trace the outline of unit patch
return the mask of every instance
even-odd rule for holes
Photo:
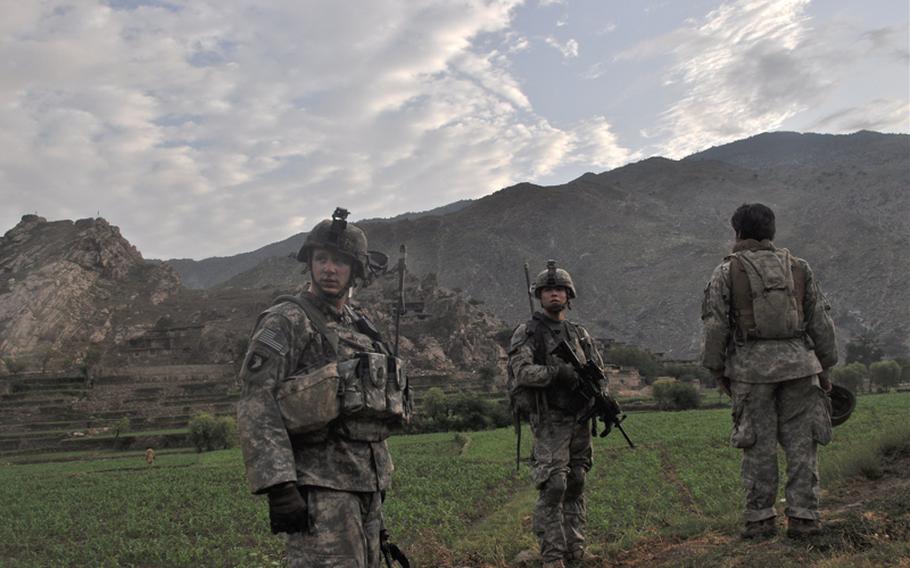
[[[247,369],[251,371],[257,371],[262,368],[265,363],[269,358],[259,353],[254,353],[250,358],[247,364]]]

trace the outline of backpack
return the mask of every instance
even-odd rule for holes
[[[802,336],[804,331],[802,304],[804,293],[804,274],[787,249],[744,251],[734,253],[731,258],[731,283],[733,299],[733,316],[741,339],[787,339]]]

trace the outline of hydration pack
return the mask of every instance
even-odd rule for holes
[[[802,306],[804,294],[804,274],[787,249],[770,250],[750,250],[734,253],[731,258],[731,277],[733,301],[733,313],[739,340],[756,339],[786,339],[803,336],[804,330],[804,318]]]

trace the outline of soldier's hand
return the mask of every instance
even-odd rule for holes
[[[579,379],[576,369],[570,364],[567,363],[558,365],[555,376],[554,382],[558,384],[564,385],[572,389],[576,387]]]
[[[732,398],[731,381],[729,378],[724,376],[722,371],[712,371],[712,374],[719,389],[726,394]]]
[[[270,525],[272,534],[304,532],[308,530],[308,517],[306,503],[294,482],[289,482],[274,487],[268,492]]]
[[[827,370],[822,370],[818,375],[820,387],[826,392],[831,392],[832,388],[832,384],[829,377]]]

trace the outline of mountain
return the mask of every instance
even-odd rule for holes
[[[53,352],[64,353],[74,362],[84,355],[87,347],[112,341],[115,327],[132,312],[161,304],[180,290],[178,273],[168,265],[146,263],[137,249],[120,235],[119,229],[100,218],[51,222],[35,215],[27,215],[0,239],[0,354],[7,358],[15,358],[27,353],[47,357]]]
[[[307,232],[296,234],[284,240],[264,246],[256,250],[227,257],[212,257],[198,261],[190,259],[171,259],[166,261],[180,273],[184,285],[189,288],[205,289],[221,284],[242,272],[256,267],[259,263],[271,258],[283,256],[297,252],[305,240]],[[473,202],[466,199],[426,211],[404,213],[387,219],[377,218],[361,221],[369,223],[391,222],[416,219],[428,216],[441,215],[461,210]]]
[[[573,274],[580,295],[570,315],[588,325],[596,335],[648,347],[675,359],[693,357],[699,349],[701,291],[712,270],[730,250],[734,238],[728,221],[738,204],[761,201],[776,210],[778,233],[775,243],[808,260],[831,303],[842,341],[870,330],[881,337],[891,355],[910,353],[910,293],[904,283],[910,271],[910,136],[861,132],[850,135],[767,133],[700,152],[679,161],[656,157],[599,174],[586,174],[566,184],[549,187],[523,183],[499,191],[452,212],[416,218],[362,222],[372,248],[393,253],[401,242],[408,246],[409,268],[416,274],[436,273],[442,286],[463,289],[512,325],[528,317],[522,263],[529,262],[533,276],[552,257]],[[264,272],[254,279],[256,286],[267,285]],[[244,272],[237,264],[224,274]]]
[[[65,369],[96,365],[110,374],[126,368],[239,363],[246,349],[250,330],[258,314],[279,295],[298,292],[302,284],[300,263],[287,256],[270,257],[236,280],[242,287],[223,286],[219,289],[199,290],[182,287],[176,270],[166,263],[147,261],[115,228],[102,218],[50,222],[34,215],[27,215],[0,239],[0,374],[24,370]],[[410,374],[446,381],[449,376],[471,381],[476,370],[487,369],[480,387],[488,388],[501,376],[505,352],[500,344],[505,324],[479,303],[462,292],[439,287],[433,275],[421,279],[409,274],[405,281],[408,310],[401,319],[401,353],[408,361]],[[359,291],[356,297],[386,338],[393,339],[398,277],[391,272]],[[262,271],[271,275],[260,286],[254,276]],[[288,274],[283,279],[274,277],[278,270]],[[279,242],[271,250],[281,250]]]

